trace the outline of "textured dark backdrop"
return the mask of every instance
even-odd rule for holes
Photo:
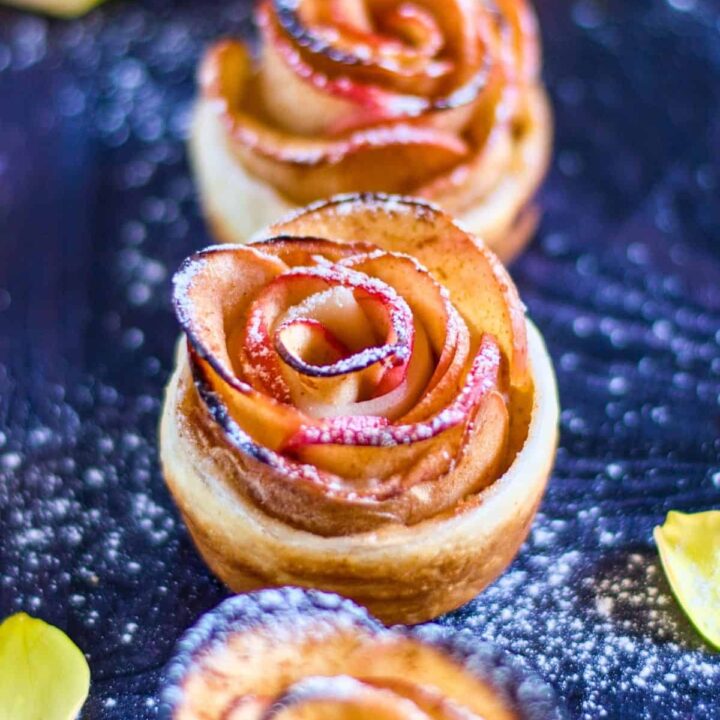
[[[529,542],[507,573],[479,599],[442,621],[516,651],[554,685],[577,718],[720,718],[720,657],[705,646],[679,612],[658,566],[651,530],[668,509],[697,510],[720,506],[720,189],[720,3],[701,0],[538,0],[545,38],[545,67],[557,114],[557,156],[544,193],[545,219],[535,244],[514,267],[514,275],[557,364],[563,405],[562,442],[553,482]],[[78,22],[52,22],[0,9],[0,617],[21,608],[63,627],[88,654],[94,682],[83,718],[153,718],[159,672],[180,632],[226,594],[199,561],[161,483],[155,447],[157,412],[177,330],[168,302],[170,276],[186,253],[207,243],[182,149],[196,60],[204,44],[221,33],[248,32],[248,3],[187,0],[126,1],[111,3]]]

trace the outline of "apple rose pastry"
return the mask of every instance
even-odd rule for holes
[[[161,716],[173,720],[352,720],[371,717],[375,720],[560,720],[565,716],[549,687],[529,672],[519,660],[486,644],[465,640],[438,626],[428,626],[413,632],[385,629],[358,606],[333,594],[285,588],[230,598],[208,614],[180,640],[166,674],[167,682],[162,695]]]
[[[175,278],[175,305],[186,339],[179,349],[176,371],[167,390],[161,429],[161,456],[165,477],[197,545],[212,569],[234,590],[289,584],[316,587],[353,597],[387,621],[419,622],[461,605],[494,579],[511,561],[527,533],[550,472],[556,445],[557,401],[552,368],[539,334],[526,320],[513,283],[498,261],[479,241],[438,210],[420,201],[374,196],[337,198],[308,208],[270,227],[266,238],[248,245],[214,246],[189,258]]]
[[[245,242],[254,232],[290,208],[341,193],[371,191],[412,195],[431,200],[462,220],[505,261],[515,254],[530,236],[538,214],[531,203],[549,163],[552,124],[547,99],[539,78],[539,44],[535,17],[526,0],[262,0],[256,13],[261,48],[256,63],[243,43],[223,39],[207,50],[200,73],[200,88],[191,137],[191,153],[206,213],[218,237],[227,242]]]

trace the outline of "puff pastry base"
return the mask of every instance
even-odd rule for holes
[[[166,481],[199,550],[213,572],[236,592],[288,584],[333,591],[363,604],[386,623],[419,623],[461,606],[494,580],[511,562],[528,533],[548,479],[556,452],[558,413],[557,391],[552,365],[538,330],[528,321],[528,350],[535,391],[527,438],[505,473],[484,491],[463,501],[452,511],[411,526],[389,525],[375,531],[339,537],[324,537],[294,528],[267,514],[239,490],[240,484],[232,480],[243,471],[241,460],[206,429],[213,424],[200,421],[201,407],[190,375],[185,344],[180,344],[175,372],[167,389],[160,431],[161,460]]]

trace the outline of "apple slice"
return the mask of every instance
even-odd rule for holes
[[[532,82],[538,77],[540,68],[540,58],[541,50],[539,40],[540,35],[537,25],[537,19],[531,5],[523,0],[495,0],[505,22],[505,26],[510,28],[511,32],[504,34],[511,46],[507,54],[513,58],[507,62],[507,68],[513,76],[520,82]]]
[[[334,264],[358,254],[364,254],[375,249],[375,246],[368,243],[340,243],[329,240],[310,237],[305,238],[289,237],[275,237],[255,241],[251,244],[262,253],[277,257],[289,267],[302,266],[310,266],[318,264]]]
[[[380,14],[376,21],[381,31],[386,34],[391,34],[402,39],[413,48],[418,55],[425,58],[433,58],[439,55],[444,45],[443,35],[436,19],[428,10],[419,5],[408,2],[404,2],[396,6],[387,8],[386,12]]]
[[[398,697],[404,698],[412,702],[412,705],[423,713],[422,717],[431,720],[482,720],[479,715],[469,712],[467,708],[462,706],[443,694],[433,686],[418,684],[407,679],[397,679],[392,677],[372,678],[362,679],[367,684],[377,688],[381,688],[391,692]]]
[[[256,390],[266,394],[282,403],[291,403],[292,399],[290,387],[283,377],[280,362],[273,345],[269,323],[273,321],[272,313],[268,312],[267,303],[254,304],[244,324],[239,323],[230,333],[228,339],[228,348],[231,358],[238,358],[241,377]]]
[[[278,33],[265,14],[261,5],[256,16],[262,37],[261,55],[257,79],[262,104],[273,124],[290,132],[307,136],[320,136],[336,128],[346,128],[385,121],[394,117],[393,107],[397,105],[397,94],[382,88],[362,84],[349,78],[332,79],[319,72],[306,62],[297,49]],[[295,111],[296,107],[303,107],[302,114]]]
[[[348,279],[345,275],[339,282],[323,279],[313,286],[316,291],[308,293],[301,301],[290,304],[278,319],[279,325],[303,319],[310,319],[318,322],[328,329],[349,351],[346,357],[379,344],[380,334],[363,309],[356,296],[355,287],[346,285],[343,281]],[[309,278],[303,276],[308,268],[295,268],[301,274],[293,276],[292,282],[296,285],[305,283]],[[326,376],[343,373],[343,369],[332,368],[322,372]],[[284,282],[288,283],[292,281],[285,278]],[[348,369],[345,364],[344,372]]]
[[[340,192],[365,191],[408,192],[424,185],[467,161],[473,153],[460,132],[474,114],[474,105],[484,82],[482,74],[439,105],[435,113],[424,99],[414,109],[404,100],[380,118],[366,118],[368,104],[365,100],[334,109],[335,100],[324,81],[321,90],[305,97],[310,85],[294,73],[267,81],[273,86],[272,103],[278,104],[277,109],[267,108],[276,120],[291,118],[293,123],[310,121],[313,111],[293,112],[295,107],[314,108],[324,127],[293,127],[286,129],[258,114],[250,59],[242,44],[224,41],[211,50],[205,58],[201,78],[205,98],[218,103],[217,109],[225,129],[230,149],[249,172],[269,183],[291,201],[303,203]],[[333,131],[343,135],[322,137],[322,133]],[[268,72],[273,63],[264,63],[263,73]],[[411,118],[423,115],[422,121]]]
[[[340,138],[312,139],[286,133],[275,129],[237,109],[223,116],[231,148],[250,173],[265,180],[291,201],[302,204],[339,193],[355,191],[365,192],[382,191],[402,194],[461,163],[468,155],[468,146],[463,139],[450,132],[403,123],[360,129]]]
[[[286,55],[288,47],[293,48],[299,55],[303,62],[312,67],[314,72],[325,74],[331,79],[350,75],[360,83],[414,95],[434,95],[454,67],[453,57],[438,57],[418,50],[413,44],[405,42],[403,37],[394,37],[378,32],[374,22],[363,9],[347,5],[314,12],[305,8],[319,4],[310,0],[300,5],[284,0],[277,0],[261,5],[258,14],[262,16],[260,23],[264,44],[282,47],[281,54]],[[383,12],[379,11],[375,18],[381,21]],[[426,17],[432,22],[432,15],[426,13]]]
[[[328,2],[306,2],[298,10],[304,14],[305,8],[314,6],[319,20],[329,22],[334,25],[346,26],[367,32],[372,30],[373,22],[369,12],[367,0],[330,0],[328,13]]]
[[[350,351],[326,326],[316,319],[302,317],[281,323],[276,332],[276,349],[283,348],[288,359],[293,358],[294,364],[320,367],[331,366],[350,355]],[[282,357],[283,352],[279,351]]]
[[[392,289],[356,270],[319,264],[314,266],[293,268],[274,279],[259,291],[247,314],[240,347],[232,332],[228,343],[235,348],[243,377],[256,390],[266,393],[279,402],[294,402],[301,410],[331,406],[342,408],[366,399],[386,395],[401,385],[406,379],[413,352],[413,318],[409,307]],[[425,347],[417,356],[423,364],[415,363],[412,390],[424,384],[429,368],[429,353]],[[398,393],[393,401],[384,403],[387,408],[407,407],[407,398]]]
[[[342,406],[356,402],[360,392],[363,371],[323,374],[327,368],[332,368],[351,355],[350,351],[337,337],[328,326],[316,318],[302,316],[280,322],[274,333],[274,348],[279,357],[281,371],[290,389],[293,405],[312,417],[321,417],[316,408],[325,404],[331,407]]]
[[[383,391],[377,382],[370,392],[362,393],[367,399],[360,400],[362,387],[358,387],[357,399],[352,402],[340,400],[336,394],[320,403],[316,400],[297,406],[313,418],[324,419],[342,417],[377,417],[392,421],[402,416],[416,404],[424,389],[432,372],[432,357],[426,335],[422,327],[416,328],[411,359],[407,371],[399,384],[388,391]],[[358,377],[357,372],[350,377]]]
[[[482,399],[498,387],[500,363],[499,349],[493,339],[486,336],[454,401],[449,406],[437,408],[435,414],[425,421],[401,425],[392,424],[385,417],[347,416],[328,418],[318,423],[301,427],[290,437],[281,451],[297,457],[301,462],[323,468],[329,472],[342,476],[362,479],[387,478],[405,471],[433,449],[443,446],[448,460],[455,457],[465,432],[465,428],[476,411]]]
[[[254,297],[288,268],[280,260],[263,254],[248,246],[223,246],[209,248],[190,257],[174,277],[174,301],[176,312],[186,336],[191,362],[208,391],[217,395],[242,430],[262,445],[271,449],[282,446],[307,420],[299,411],[256,389],[244,379],[236,358],[231,358],[227,330],[241,324]]]
[[[320,202],[273,225],[268,231],[273,234],[305,236],[311,233],[319,237],[338,238],[350,242],[371,237],[377,246],[387,251],[412,255],[448,293],[450,302],[462,316],[470,331],[476,338],[485,332],[495,338],[507,363],[510,383],[518,391],[528,391],[531,383],[527,360],[527,344],[523,304],[512,281],[500,263],[481,241],[467,232],[439,209],[423,201],[405,198],[401,200],[381,195],[366,196],[353,195]]]
[[[338,265],[332,266],[319,265],[314,267],[289,269],[278,281],[293,288],[309,285],[323,290],[328,287],[333,293],[305,292],[305,303],[288,303],[291,307],[283,321],[305,316],[314,317],[325,324],[353,351],[352,355],[324,368],[315,367],[312,372],[325,376],[345,374],[365,368],[382,361],[386,373],[394,373],[399,367],[401,376],[408,363],[412,351],[413,325],[412,313],[406,302],[389,286],[362,273]],[[347,326],[351,307],[354,311],[354,322]],[[351,291],[351,297],[340,288]]]
[[[428,62],[428,53],[419,52],[410,44],[397,42],[395,38],[386,38],[378,33],[375,24],[371,25],[367,16],[361,23],[353,23],[349,13],[343,13],[335,36],[330,43],[318,33],[317,25],[309,21],[309,13],[302,13],[294,0],[275,0],[266,5],[270,17],[288,40],[298,47],[303,56],[319,70],[330,75],[347,74],[348,70],[370,83],[386,84],[391,81],[397,84],[411,76],[415,65],[419,70],[425,60],[425,74],[430,77],[439,70]],[[477,21],[479,9],[475,0],[459,0],[451,3],[446,0],[425,0],[422,5],[426,29],[429,24],[435,25],[435,34],[442,36],[443,66],[449,57],[449,63],[461,65],[459,77],[472,73],[472,66],[479,67],[481,56]],[[364,35],[364,45],[354,53],[352,44],[343,46],[344,30],[354,29],[356,36]],[[377,24],[382,25],[384,15],[397,13],[397,5],[385,6],[371,8]],[[409,91],[419,95],[418,88],[411,85]],[[299,6],[317,4],[313,0]],[[403,71],[410,71],[411,75],[404,75]],[[381,48],[374,54],[371,50]]]
[[[265,108],[276,125],[305,136],[332,135],[356,128],[396,120],[419,118],[423,125],[460,133],[471,116],[473,105],[484,91],[488,69],[496,64],[486,51],[492,26],[482,13],[467,25],[471,34],[475,30],[474,40],[463,47],[471,51],[463,56],[460,43],[455,44],[462,57],[452,59],[445,50],[451,45],[442,36],[444,26],[463,27],[462,20],[442,23],[428,10],[407,4],[387,9],[376,17],[377,24],[415,38],[413,45],[372,32],[337,26],[327,12],[307,10],[310,3],[303,3],[298,9],[285,7],[278,17],[269,2],[259,6],[257,17],[263,40],[259,76]],[[360,47],[337,47],[338,40],[349,35]],[[431,56],[439,40],[442,44],[442,58]],[[304,113],[295,112],[296,107],[304,107]]]
[[[448,403],[460,385],[462,372],[467,371],[469,362],[469,335],[465,323],[450,303],[447,294],[425,269],[414,259],[406,255],[378,251],[369,254],[350,256],[343,264],[382,280],[395,289],[400,296],[406,299],[414,314],[416,327],[422,327],[428,334],[436,360],[433,374],[426,387],[424,397],[412,409],[409,416],[402,419],[406,422],[414,422],[423,418],[435,408]]]

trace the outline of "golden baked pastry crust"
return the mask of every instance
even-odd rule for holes
[[[478,422],[475,434],[463,435],[458,457],[440,474],[417,477],[390,497],[395,504],[379,505],[375,488],[363,502],[337,495],[336,488],[363,486],[361,478],[330,475],[333,485],[312,484],[305,490],[296,475],[280,475],[271,455],[248,436],[233,435],[226,405],[207,389],[197,360],[191,362],[185,341],[178,346],[177,368],[168,386],[161,424],[161,457],[166,480],[199,549],[214,572],[236,591],[287,584],[327,589],[355,599],[387,622],[420,622],[462,605],[494,579],[511,561],[526,536],[546,484],[555,454],[558,412],[554,373],[540,336],[517,310],[510,279],[474,240],[465,249],[464,269],[452,265],[464,259],[441,254],[453,286],[484,282],[478,267],[489,267],[487,281],[498,280],[497,296],[477,285],[465,300],[451,292],[449,298],[461,305],[477,297],[480,307],[475,322],[495,323],[505,369],[497,381],[506,398],[508,416],[505,439],[497,440],[502,455],[493,477],[479,478],[458,496],[453,495],[464,464],[478,462],[472,451],[477,450],[483,460],[496,441]],[[426,238],[426,257],[432,261],[430,237],[468,237],[440,213],[416,201],[376,198],[345,198],[323,203],[271,228],[272,233],[308,235],[369,241],[395,231],[397,242]],[[425,493],[410,505],[402,501],[425,486],[440,494]],[[484,407],[499,402],[492,393],[479,403]],[[501,426],[506,422],[501,415],[490,415],[492,425]],[[449,451],[457,441],[437,435]],[[404,232],[415,222],[420,223],[412,237]],[[215,272],[216,291],[222,295],[222,282]],[[370,448],[373,462],[384,451]],[[489,309],[492,296],[502,307]],[[413,450],[413,442],[393,452]],[[478,253],[477,268],[468,253]],[[374,478],[382,489],[382,477]]]

